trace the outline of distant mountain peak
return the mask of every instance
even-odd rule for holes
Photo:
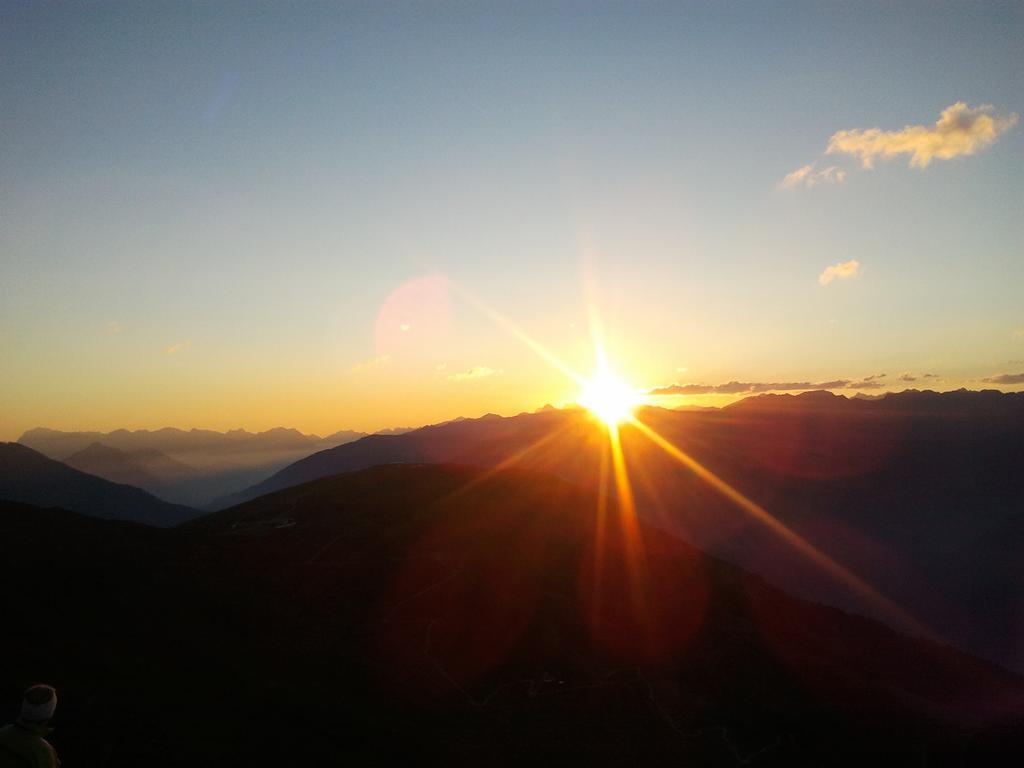
[[[858,392],[850,398],[854,400],[875,401],[882,400],[890,394],[889,392],[885,392],[877,394],[867,394],[862,392]]]
[[[135,486],[111,481],[47,457],[24,445],[16,443],[0,443],[0,498],[46,507],[58,506],[66,509],[101,518],[128,520],[162,526],[173,525],[201,514],[196,510],[163,501]],[[103,445],[86,446],[87,454],[109,456]]]
[[[94,441],[87,446],[76,453],[75,456],[83,456],[122,457],[128,455],[124,452],[98,441]]]

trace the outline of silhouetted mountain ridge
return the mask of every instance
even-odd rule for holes
[[[17,631],[0,633],[0,678],[13,696],[25,680],[48,679],[61,686],[63,708],[56,738],[68,764],[129,763],[159,766],[209,764],[211,756],[230,755],[232,764],[280,765],[409,760],[426,763],[734,766],[739,761],[784,765],[866,764],[893,766],[953,759],[989,765],[1001,749],[1019,748],[1024,687],[1020,677],[942,646],[903,637],[872,621],[793,598],[647,524],[632,525],[614,503],[603,508],[596,495],[554,478],[521,470],[489,472],[454,466],[383,466],[290,488],[167,532],[84,520],[63,512],[0,504],[0,577],[9,583],[32,566],[46,561],[36,588],[54,597],[45,604],[21,592],[10,597],[4,612]]]
[[[1004,547],[989,551],[983,543],[1010,529],[1024,507],[1024,394],[991,391],[942,393],[910,390],[877,400],[859,400],[822,392],[752,397],[717,411],[683,412],[652,408],[638,410],[639,421],[767,510],[769,514],[952,643],[1024,670],[1024,590],[1014,578],[1016,557]],[[373,436],[309,456],[223,504],[241,501],[319,478],[388,463],[455,463],[489,468],[508,463],[560,477],[584,488],[596,487],[609,445],[601,427],[578,408],[501,418],[469,419],[422,428],[398,437]],[[793,545],[728,500],[629,424],[620,429],[626,463],[634,478],[634,491],[643,517],[704,549],[760,574],[797,595],[844,607],[910,628],[877,600],[859,594],[807,560]]]
[[[64,463],[82,471],[118,483],[136,486],[157,494],[159,489],[185,479],[193,478],[198,474],[197,470],[154,449],[140,449],[129,453],[97,442],[64,459]]]
[[[114,481],[137,485],[165,500],[202,508],[213,499],[246,487],[267,477],[283,467],[314,452],[362,437],[366,433],[342,430],[325,438],[304,434],[294,429],[278,427],[257,433],[239,429],[222,432],[201,429],[117,430],[108,433],[92,432],[64,432],[46,429],[28,430],[19,441],[56,460],[68,460],[83,470]],[[104,456],[96,449],[82,454],[98,443],[108,449]],[[124,456],[114,455],[111,450],[120,451]]]
[[[138,487],[149,487],[158,484],[158,480],[137,462],[132,459],[128,453],[96,442],[64,459],[64,464],[79,470],[116,483],[131,485]]]
[[[223,432],[201,429],[184,430],[169,427],[156,430],[115,430],[107,433],[97,432],[67,432],[42,428],[30,429],[17,441],[54,458],[70,455],[96,442],[127,452],[146,449],[172,454],[179,452],[214,450],[236,452],[274,450],[289,448],[316,446],[322,439],[315,435],[306,435],[294,429],[279,427],[255,433],[240,429]]]
[[[138,488],[115,483],[83,472],[51,459],[23,445],[16,443],[0,443],[0,498],[40,506],[60,507],[98,518],[133,521],[158,526],[172,526],[202,514],[197,510],[165,502]]]

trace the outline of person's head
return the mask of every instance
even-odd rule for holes
[[[57,702],[56,690],[48,685],[39,684],[29,687],[25,692],[21,707],[21,719],[30,723],[45,723],[53,717]]]

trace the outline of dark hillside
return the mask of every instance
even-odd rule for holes
[[[906,638],[875,622],[787,596],[756,578],[647,525],[632,523],[611,505],[601,515],[596,497],[561,481],[518,470],[488,475],[460,467],[386,466],[289,489],[167,532],[88,519],[67,513],[6,504],[0,512],[0,577],[9,585],[34,572],[33,589],[14,593],[7,611],[15,630],[2,635],[6,701],[29,680],[50,679],[65,692],[56,741],[73,765],[285,765],[346,759],[375,763],[391,759],[518,765],[527,762],[582,764],[814,765],[903,764],[963,755],[977,765],[1019,742],[1024,690],[1022,679],[951,649]]]

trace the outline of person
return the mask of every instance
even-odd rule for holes
[[[26,690],[22,701],[20,715],[17,721],[0,729],[0,768],[57,768],[60,764],[54,749],[46,739],[52,730],[49,726],[57,704],[57,697],[55,689],[47,685],[33,685]]]

